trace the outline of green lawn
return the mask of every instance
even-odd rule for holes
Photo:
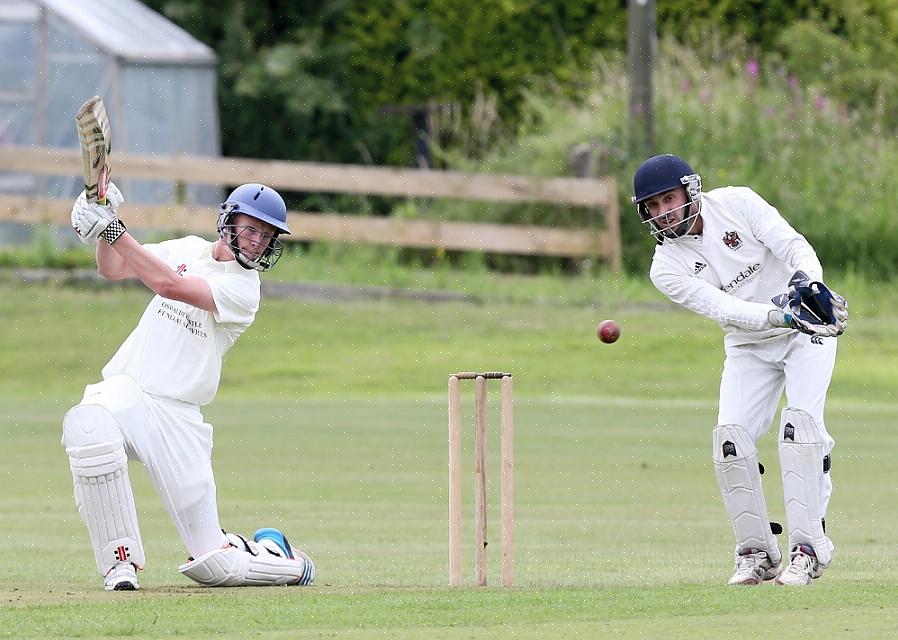
[[[186,553],[139,465],[131,468],[148,560],[138,593],[103,593],[86,533],[74,509],[66,457],[59,443],[61,418],[135,324],[149,295],[138,289],[65,288],[0,283],[0,347],[5,363],[0,392],[3,497],[0,504],[0,637],[131,637],[566,638],[572,637],[673,638],[756,637],[774,629],[778,637],[892,638],[898,626],[898,552],[891,533],[898,525],[894,499],[897,456],[894,311],[851,301],[856,312],[841,345],[826,424],[837,441],[833,464],[835,490],[827,527],[838,548],[832,568],[808,590],[725,588],[731,569],[732,538],[714,480],[709,451],[722,353],[719,329],[711,322],[671,309],[644,289],[636,295],[611,295],[592,306],[541,303],[305,302],[267,299],[255,325],[227,357],[220,397],[205,413],[216,429],[214,458],[223,526],[246,534],[261,526],[279,526],[315,559],[320,576],[314,588],[202,590],[177,574]],[[470,437],[465,442],[464,516],[465,588],[450,591],[446,585],[446,376],[455,370],[506,369],[516,374],[516,588],[473,588],[472,462]],[[760,445],[772,518],[783,521],[773,431]],[[491,473],[490,582],[498,579],[498,477]],[[606,316],[621,321],[624,336],[613,346],[597,342],[594,326]],[[489,471],[497,471],[497,406],[492,402]],[[471,421],[472,390],[466,387],[465,422]]]

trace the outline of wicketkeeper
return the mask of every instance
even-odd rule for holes
[[[140,245],[116,216],[123,199],[119,190],[110,183],[106,205],[88,203],[82,191],[72,210],[72,225],[84,244],[95,245],[98,273],[110,280],[137,278],[155,293],[136,327],[102,371],[103,381],[87,386],[82,399],[64,418],[62,438],[73,474],[75,503],[90,535],[98,569],[108,590],[138,590],[137,571],[144,566],[145,558],[128,471],[128,460],[139,460],[147,470],[191,557],[179,571],[203,586],[312,584],[316,569],[308,556],[291,545],[279,530],[262,528],[250,539],[221,530],[211,461],[212,426],[204,421],[200,408],[213,400],[219,384],[223,356],[252,323],[260,303],[260,272],[272,268],[283,251],[278,235],[289,233],[284,202],[275,190],[260,184],[246,184],[235,189],[221,206],[218,221],[219,239],[213,243],[193,235],[156,244]]]
[[[825,532],[825,517],[832,491],[830,464],[834,441],[824,425],[824,405],[835,362],[836,338],[847,328],[847,302],[822,284],[822,266],[810,244],[783,219],[777,210],[748,187],[725,187],[702,193],[701,177],[682,159],[673,155],[657,155],[646,160],[634,173],[634,201],[640,218],[657,241],[650,273],[652,283],[675,303],[718,322],[724,330],[725,360],[720,389],[717,425],[713,432],[713,461],[723,500],[736,537],[735,572],[728,584],[755,585],[774,578],[779,585],[808,585],[832,562],[833,545]],[[769,520],[761,480],[762,471],[755,443],[769,429],[784,390],[787,402],[779,420],[779,453],[788,528],[788,566],[781,571],[782,555],[775,536],[782,528]]]

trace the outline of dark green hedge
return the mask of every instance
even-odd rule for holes
[[[216,50],[222,62],[220,89],[224,151],[229,155],[401,164],[412,164],[415,135],[409,116],[383,110],[386,105],[455,104],[468,109],[479,90],[495,97],[501,124],[493,132],[512,136],[519,122],[522,90],[535,78],[554,77],[560,86],[573,88],[597,51],[625,51],[627,35],[626,0],[293,0],[144,0]],[[780,55],[793,65],[805,84],[819,78],[835,82],[846,96],[859,89],[864,96],[877,91],[898,97],[890,79],[898,31],[898,3],[894,0],[666,0],[657,3],[659,33],[676,37],[707,56],[719,56],[729,39],[737,37],[755,46],[759,55]]]

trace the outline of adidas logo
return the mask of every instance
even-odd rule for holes
[[[707,267],[707,264],[700,262],[695,262],[695,269],[694,273],[696,274],[700,273],[703,269]]]

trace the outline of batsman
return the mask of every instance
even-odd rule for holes
[[[703,194],[701,178],[684,159],[668,154],[649,157],[635,171],[633,200],[639,216],[657,242],[650,270],[651,282],[673,302],[719,323],[724,331],[725,359],[720,386],[717,425],[713,430],[713,462],[723,501],[735,535],[735,571],[728,583],[732,585],[756,585],[773,578],[780,585],[809,585],[831,564],[834,547],[826,532],[825,518],[832,491],[831,458],[834,442],[824,424],[824,406],[836,358],[837,338],[847,329],[847,301],[822,283],[822,266],[812,246],[770,204],[748,187],[722,187]],[[788,556],[785,562],[776,537],[783,528],[769,519],[756,443],[770,428],[784,391],[787,402],[778,419],[778,448],[788,531]]]
[[[129,459],[142,462],[191,556],[179,571],[202,586],[312,584],[316,569],[308,556],[291,545],[281,531],[261,527],[251,539],[221,530],[212,465],[212,426],[205,422],[200,409],[216,397],[223,357],[253,321],[260,304],[260,272],[274,267],[283,249],[279,235],[289,233],[285,203],[275,190],[260,184],[245,184],[235,189],[220,207],[215,243],[194,235],[143,246],[127,230],[117,214],[124,197],[114,184],[108,183],[104,205],[82,192],[72,208],[71,223],[83,243],[96,246],[96,262],[100,275],[112,281],[135,277],[155,293],[136,327],[102,370],[102,381],[86,386],[81,402],[64,415],[62,441],[70,462],[77,509],[89,532],[97,567],[107,590],[138,590],[138,572],[146,562],[128,470]]]

